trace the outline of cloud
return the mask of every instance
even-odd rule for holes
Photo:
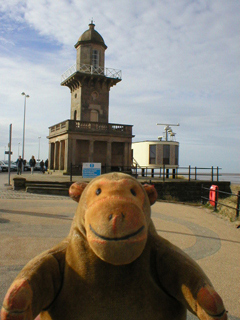
[[[108,47],[106,51],[106,67],[121,69],[124,80],[110,90],[110,122],[133,124],[134,140],[156,139],[164,128],[156,127],[157,122],[180,123],[180,127],[176,128],[177,138],[180,142],[180,158],[182,164],[201,161],[209,165],[213,162],[228,169],[228,163],[234,163],[233,170],[240,171],[240,166],[235,160],[235,150],[239,148],[239,60],[239,20],[240,6],[239,1],[192,1],[186,0],[172,1],[158,0],[130,1],[126,0],[116,1],[104,0],[100,2],[77,0],[60,0],[56,1],[44,0],[32,1],[11,0],[0,3],[0,72],[1,78],[0,92],[1,98],[0,107],[5,126],[1,127],[0,152],[2,152],[8,133],[8,123],[13,122],[15,141],[21,141],[23,109],[23,98],[20,93],[24,91],[30,95],[27,103],[27,144],[34,143],[37,151],[38,135],[47,141],[42,149],[46,158],[48,153],[47,136],[49,126],[69,118],[70,110],[70,94],[68,88],[60,87],[60,75],[75,62],[76,52],[74,45],[82,33],[88,28],[88,24],[93,17],[96,29],[103,37]]]

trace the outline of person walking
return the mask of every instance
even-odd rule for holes
[[[42,173],[45,173],[44,165],[44,161],[43,160],[40,162],[40,166]]]
[[[45,168],[47,172],[48,169],[48,159],[46,159],[45,162]]]
[[[20,155],[16,162],[17,166],[17,175],[21,175],[22,171],[23,163],[23,159],[21,157]]]
[[[36,164],[36,161],[33,155],[29,162],[29,164],[31,168],[31,174],[33,174],[34,168]]]

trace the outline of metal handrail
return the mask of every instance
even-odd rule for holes
[[[180,176],[186,176],[188,179],[188,181],[195,180],[197,180],[199,176],[203,176],[210,177],[213,182],[215,177],[218,182],[221,175],[219,171],[222,169],[219,167],[208,167],[208,168],[185,166],[187,167],[182,167],[171,165],[167,165],[161,164],[163,165],[153,166],[135,166],[135,171],[141,169],[141,175],[147,177],[149,174],[152,178],[156,177],[159,178],[163,178],[163,180],[167,179],[171,174],[166,170],[170,170],[174,169],[176,171],[172,174],[177,178]],[[199,172],[202,170],[209,170],[209,172]],[[181,172],[180,170],[185,170],[185,172]]]
[[[236,218],[240,217],[239,216],[240,206],[240,192],[237,193],[237,194],[225,192],[226,191],[221,191],[217,189],[211,191],[215,192],[215,199],[217,199],[217,200],[212,200],[211,198],[211,201],[213,201],[215,205],[214,206],[214,211],[218,210],[217,209],[217,205],[221,205],[232,209],[236,210]],[[231,196],[236,196],[237,198],[237,203],[236,208],[233,207],[218,201],[218,197],[219,194],[225,194]],[[205,200],[210,201],[209,196],[207,197],[203,196],[203,192],[202,191],[201,200]],[[211,188],[207,188],[202,185],[201,188],[203,190],[207,190],[208,192],[212,189]]]
[[[99,67],[101,66],[96,67],[92,65],[84,64],[80,64],[79,68],[77,71],[77,67],[76,63],[73,65],[64,72],[61,77],[61,82],[63,82],[73,74],[78,71],[82,73],[91,74],[93,74],[105,76],[109,78],[120,79],[122,79],[122,71],[117,69],[107,68]]]

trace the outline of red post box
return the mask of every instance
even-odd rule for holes
[[[213,185],[210,187],[209,196],[209,201],[210,205],[215,206],[216,206],[216,202],[218,201],[218,191],[219,189],[217,185]]]

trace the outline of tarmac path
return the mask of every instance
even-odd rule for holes
[[[152,218],[159,234],[178,246],[196,260],[210,278],[214,286],[222,297],[230,320],[240,320],[240,229],[236,229],[231,223],[218,217],[205,208],[172,203],[158,202],[152,206]],[[1,281],[0,292],[0,305],[9,286],[23,266],[33,257],[56,244],[68,234],[73,216],[78,204],[66,197],[30,194],[20,191],[14,191],[9,187],[3,186],[1,173],[0,175],[0,277]],[[191,320],[198,319],[189,313],[187,319]]]

